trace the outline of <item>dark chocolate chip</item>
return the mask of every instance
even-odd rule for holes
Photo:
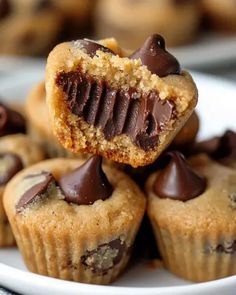
[[[228,159],[236,160],[236,133],[230,130],[227,130],[224,134],[219,140],[217,148],[212,155],[213,157],[213,158],[217,159],[230,158]]]
[[[25,120],[22,115],[17,112],[12,110],[0,102],[0,136],[1,136],[18,133],[26,133],[26,124]]]
[[[56,84],[61,87],[66,95],[65,99],[71,112],[79,117],[83,117],[86,122],[99,128],[103,131],[105,139],[109,140],[118,135],[127,134],[136,145],[146,151],[152,149],[157,145],[159,132],[163,130],[170,120],[176,116],[175,106],[173,100],[161,100],[157,91],[152,91],[145,94],[137,92],[135,89],[122,90],[122,89],[117,90],[110,87],[107,82],[103,81],[98,82],[90,76],[84,74],[79,70],[66,73],[64,72],[59,73],[56,80]]]
[[[40,181],[32,186],[22,195],[18,202],[16,206],[16,212],[19,213],[29,205],[39,200],[44,196],[46,196],[48,188],[49,188],[50,184],[55,183],[55,180],[52,174],[44,171],[37,174],[28,175],[25,179],[32,179],[33,184],[35,179],[38,177]]]
[[[116,239],[112,241],[111,242],[100,245],[95,249],[90,251],[86,251],[85,256],[84,254],[81,258],[81,262],[86,268],[91,270],[94,273],[98,275],[103,275],[107,274],[107,272],[120,262],[123,257],[127,251],[128,249],[125,242],[124,242],[119,239]]]
[[[212,247],[213,246],[208,246],[206,250],[206,253],[210,253],[215,252],[219,254],[231,254],[231,255],[235,254],[236,250],[236,240],[232,241],[234,242],[227,242],[221,243],[216,246]]]
[[[113,189],[105,174],[102,169],[102,158],[98,156],[93,156],[79,168],[65,175],[59,180],[59,184],[62,190],[65,195],[65,200],[68,202],[74,203],[78,205],[89,205],[93,204],[96,200],[105,200],[111,196]]]
[[[18,172],[23,169],[23,164],[21,158],[17,155],[13,153],[8,152],[6,153],[0,153],[0,185],[4,185]]]
[[[157,34],[154,34],[146,39],[142,47],[140,48],[129,57],[131,59],[141,59],[142,64],[147,66],[148,70],[153,74],[163,77],[174,74],[180,74],[181,70],[180,65],[176,58],[168,52],[165,48],[165,41],[163,37]]]
[[[7,16],[7,14],[8,16],[11,10],[11,7],[9,1],[10,0],[0,0],[0,20],[1,20]]]
[[[196,197],[202,194],[206,188],[206,180],[195,171],[193,169],[189,164],[181,153],[177,152],[168,152],[166,155],[170,157],[170,161],[164,169],[159,172],[153,185],[153,189],[156,195],[160,198],[169,198],[182,201],[187,201]]]
[[[99,50],[104,52],[114,54],[114,52],[110,49],[100,44],[88,39],[82,39],[75,42],[78,42],[81,46],[81,47],[85,49],[87,54],[91,57],[93,57],[95,56],[97,51]]]

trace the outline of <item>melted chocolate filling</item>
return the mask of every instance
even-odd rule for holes
[[[134,144],[146,151],[153,149],[158,143],[158,134],[163,130],[170,120],[176,116],[174,101],[168,100],[162,101],[159,96],[158,92],[153,90],[146,94],[140,94],[135,89],[131,88],[127,90],[111,88],[106,81],[97,81],[89,75],[81,73],[80,69],[68,73],[64,72],[59,73],[56,80],[57,86],[61,87],[65,95],[65,99],[71,112],[79,117],[82,117],[87,123],[100,128],[104,134],[105,138],[109,140],[118,135],[125,134],[129,136]]]

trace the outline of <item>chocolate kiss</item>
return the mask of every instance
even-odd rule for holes
[[[218,159],[228,158],[232,159],[236,159],[236,133],[230,130],[227,130],[221,138],[220,138],[218,146],[216,150],[213,154],[213,158]]]
[[[92,41],[88,39],[80,39],[82,40],[78,40],[80,45],[85,49],[87,54],[91,57],[94,57],[96,54],[97,50],[99,50],[105,52],[114,54],[114,52],[110,49],[96,42]]]
[[[154,183],[153,189],[156,195],[160,198],[169,198],[182,201],[187,201],[198,196],[203,193],[206,187],[206,182],[204,178],[197,174],[197,172],[192,169],[182,154],[178,152],[170,152],[166,154],[171,158],[169,163],[163,170],[158,173],[157,177]]]
[[[106,176],[102,169],[102,158],[98,156],[94,156],[77,169],[65,175],[60,179],[59,184],[62,190],[65,195],[65,200],[68,202],[74,203],[78,205],[88,205],[92,204],[97,200],[101,199],[102,200],[109,198],[112,193],[113,189]]]
[[[176,58],[168,52],[165,48],[165,41],[163,37],[157,34],[154,34],[146,39],[142,47],[140,48],[129,57],[131,59],[141,59],[143,65],[146,65],[148,69],[152,74],[156,74],[160,77],[164,77],[173,74],[180,74],[181,70],[180,65]]]

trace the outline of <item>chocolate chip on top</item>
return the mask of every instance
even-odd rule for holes
[[[23,169],[23,164],[19,156],[15,154],[7,152],[8,153],[1,153],[0,156],[0,185],[4,185],[18,172]]]
[[[12,110],[0,102],[0,136],[19,133],[26,133],[26,124],[25,120],[22,115],[17,112],[13,110]]]
[[[221,138],[220,138],[216,151],[212,154],[213,158],[218,159],[220,159],[227,158],[236,160],[236,133],[230,130],[227,130]]]
[[[65,175],[59,180],[59,184],[65,196],[65,200],[68,202],[74,203],[78,205],[88,205],[92,204],[99,199],[104,200],[110,197],[112,193],[113,189],[106,176],[102,169],[102,158],[98,156],[94,156],[77,169]]]
[[[4,18],[9,14],[11,9],[10,5],[9,0],[0,0],[0,20]]]
[[[163,37],[157,34],[154,34],[146,39],[142,47],[140,48],[129,57],[131,59],[141,59],[142,64],[146,66],[151,73],[163,77],[173,74],[180,74],[181,70],[180,65],[176,58],[168,52],[165,48],[165,41]]]
[[[203,193],[206,187],[206,180],[195,171],[189,164],[181,153],[177,152],[168,152],[166,155],[170,157],[170,161],[168,164],[157,176],[153,186],[154,193],[160,198],[169,198],[182,201],[187,201],[196,197]]]
[[[19,213],[28,206],[47,196],[49,191],[50,185],[56,185],[55,179],[51,173],[45,171],[35,174],[29,175],[22,180],[23,183],[24,181],[24,186],[26,189],[16,205],[16,212]]]
[[[95,56],[97,51],[99,50],[104,52],[114,54],[114,52],[110,49],[98,43],[88,39],[83,39],[75,41],[76,46],[83,48],[90,57],[94,57]]]

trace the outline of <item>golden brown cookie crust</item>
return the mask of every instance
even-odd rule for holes
[[[190,75],[184,71],[179,75],[172,75],[162,78],[152,74],[145,66],[142,66],[140,60],[133,60],[126,58],[120,58],[119,56],[97,51],[97,55],[92,58],[82,51],[78,43],[69,42],[57,45],[49,55],[46,72],[46,82],[47,102],[49,109],[49,113],[54,131],[58,139],[65,148],[74,152],[85,152],[95,154],[99,154],[106,158],[123,163],[128,163],[135,167],[149,164],[155,160],[158,156],[167,146],[191,114],[197,102],[197,89]],[[111,140],[107,141],[99,128],[94,128],[82,119],[72,114],[68,111],[62,90],[56,84],[56,75],[61,72],[69,72],[76,69],[79,64],[81,71],[86,73],[97,79],[99,78],[109,82],[115,89],[122,87],[124,89],[131,87],[135,88],[139,92],[146,93],[152,90],[157,90],[161,100],[165,100],[171,97],[175,103],[178,116],[176,120],[170,120],[165,131],[161,132],[159,136],[159,145],[154,149],[147,152],[132,143],[129,137],[123,134],[116,136]]]
[[[189,280],[201,282],[215,279],[236,274],[236,267],[230,263],[231,255],[234,255],[231,246],[235,241],[236,231],[235,199],[236,185],[236,172],[209,159],[206,155],[200,154],[190,159],[191,166],[207,179],[207,188],[204,193],[197,197],[186,202],[170,199],[162,199],[155,195],[153,191],[153,186],[157,173],[155,173],[149,178],[146,186],[146,190],[148,195],[148,214],[152,224],[159,247],[164,259],[167,268],[179,276]]]
[[[35,143],[30,140],[26,135],[20,134],[11,135],[5,136],[0,138],[0,153],[12,153],[18,156],[22,162],[23,166],[26,167],[36,163],[44,159],[44,154],[41,148]],[[5,188],[5,184],[0,187],[0,247],[11,246],[15,245],[15,240],[9,223],[5,212],[3,206],[3,200],[2,202],[3,195]]]
[[[112,195],[104,201],[100,200],[91,205],[82,205],[70,204],[63,200],[52,198],[48,198],[25,209],[17,215],[15,207],[24,190],[22,179],[26,176],[36,172],[47,171],[51,171],[56,179],[68,172],[75,169],[83,163],[83,161],[72,159],[65,159],[61,158],[44,161],[25,170],[18,174],[7,186],[4,196],[4,205],[18,243],[19,247],[30,270],[39,273],[60,278],[79,281],[104,284],[112,281],[125,266],[128,260],[128,254],[114,272],[110,271],[103,276],[96,276],[88,270],[84,270],[79,264],[80,258],[87,250],[91,251],[100,245],[111,241],[118,238],[124,240],[128,247],[132,245],[137,231],[145,210],[146,201],[143,194],[132,180],[123,173],[113,168],[106,166],[103,167],[106,174],[114,189]],[[71,264],[76,263],[76,269],[69,269],[72,267],[68,263],[68,255],[71,255]],[[43,240],[43,249],[41,249],[42,245]]]

